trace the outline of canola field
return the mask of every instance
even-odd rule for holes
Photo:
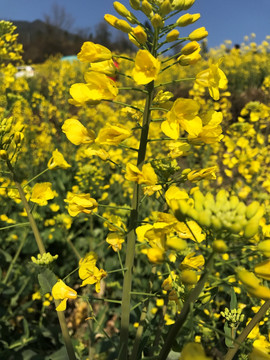
[[[204,27],[189,32],[189,25],[195,23],[201,16],[192,12],[193,0],[129,0],[129,8],[116,1],[113,5],[119,16],[105,15],[107,23],[126,34],[137,49],[132,53],[115,53],[103,46],[89,41],[84,42],[75,62],[61,61],[60,57],[52,57],[42,64],[33,64],[34,76],[16,76],[23,50],[17,40],[16,27],[8,21],[0,21],[0,284],[0,359],[45,360],[114,360],[164,359],[195,360],[263,360],[270,359],[270,287],[270,146],[270,37],[256,45],[255,34],[248,35],[239,48],[227,41],[218,48],[207,50],[205,40],[209,34]],[[138,21],[137,13],[143,14],[150,25]],[[172,15],[177,15],[178,21],[171,21]]]

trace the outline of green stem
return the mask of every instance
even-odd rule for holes
[[[61,329],[68,356],[68,359],[71,360],[76,360],[76,358],[73,346],[71,340],[68,330],[64,313],[63,311],[57,311],[57,313]],[[56,307],[57,306],[58,306],[60,302],[59,300],[55,300]]]
[[[134,188],[132,202],[132,209],[129,221],[129,230],[127,238],[127,245],[125,266],[127,269],[124,278],[122,297],[122,309],[121,311],[122,315],[121,320],[120,341],[119,360],[126,360],[128,356],[128,342],[129,334],[130,312],[132,277],[132,270],[134,261],[135,249],[135,242],[136,238],[135,231],[138,219],[138,211],[141,195],[141,186],[135,183]],[[147,85],[148,95],[146,100],[141,133],[140,143],[137,161],[137,166],[141,168],[145,160],[149,127],[151,119],[151,112],[150,110],[153,98],[154,82]]]
[[[23,204],[27,214],[29,221],[31,227],[34,234],[35,239],[40,253],[42,256],[45,252],[46,253],[45,247],[42,240],[38,229],[34,218],[31,212],[31,210],[24,193],[23,189],[20,184],[16,181],[15,180],[15,184],[18,190]]]
[[[101,207],[110,208],[114,209],[119,210],[131,211],[133,209],[124,207],[113,206],[111,205],[101,204],[99,202],[98,206]]]
[[[212,268],[214,257],[214,253],[212,253],[206,263],[205,267],[205,271],[203,275],[195,287],[191,292],[188,298],[185,302],[180,314],[170,329],[168,333],[163,346],[159,355],[158,360],[166,360],[171,349],[175,339],[179,331],[185,322],[189,313],[191,305],[196,301],[200,294],[207,280],[209,274]]]
[[[159,84],[154,87],[157,88],[162,86],[169,85],[170,85],[178,83],[182,81],[193,81],[196,79],[194,78],[183,78],[185,79],[180,79],[174,80],[164,83]]]
[[[0,232],[2,230],[11,229],[9,228],[21,227],[26,226],[30,224],[29,222],[25,222],[25,223],[16,224],[7,226],[0,228]]]
[[[21,242],[17,250],[15,255],[10,264],[4,279],[3,282],[5,285],[7,282],[9,277],[14,266],[24,245],[27,238],[28,232],[30,231],[27,231],[24,237],[23,237]]]
[[[25,184],[24,185],[22,188],[24,188],[30,183],[45,173],[49,170],[51,169],[47,168],[46,169],[42,171],[42,172],[38,174],[34,177],[31,179]]]
[[[235,341],[234,347],[228,350],[228,351],[224,357],[223,360],[232,360],[239,349],[239,348],[248,335],[252,330],[261,320],[264,316],[270,306],[270,300],[267,300],[261,307],[260,309],[255,315]]]
[[[143,89],[131,87],[119,87],[118,90],[132,90],[144,93],[148,94],[147,93],[147,91],[143,90]]]

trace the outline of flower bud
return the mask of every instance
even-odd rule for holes
[[[189,34],[189,40],[194,41],[198,41],[203,39],[208,36],[208,32],[206,31],[205,27],[200,27],[202,28],[199,28],[195,30]]]
[[[187,242],[183,239],[179,238],[175,236],[173,237],[171,237],[166,240],[166,245],[170,248],[175,250],[180,251],[184,250],[187,246]]]
[[[189,285],[195,285],[197,282],[197,275],[195,271],[193,270],[188,269],[184,269],[181,273],[181,279],[184,284]]]
[[[213,249],[214,251],[218,253],[223,253],[227,251],[228,249],[228,248],[225,242],[223,241],[225,240],[220,240],[216,239],[215,241],[214,239],[213,245],[212,243]]]
[[[134,36],[138,42],[139,43],[144,45],[146,43],[147,39],[147,35],[143,28],[139,25],[137,27],[132,29],[131,35],[135,35]]]
[[[22,132],[16,132],[14,135],[14,141],[17,146],[19,146],[22,142],[24,138],[24,136]]]
[[[181,50],[181,54],[185,55],[189,55],[191,54],[200,48],[200,46],[198,42],[194,41],[193,41],[189,43],[184,46]]]
[[[159,14],[156,14],[151,18],[151,22],[154,28],[159,29],[157,28],[162,28],[164,26],[164,22],[162,18]]]
[[[180,27],[183,27],[191,24],[195,22],[200,18],[200,14],[198,13],[194,14],[185,14],[180,17],[176,22],[176,25]]]
[[[211,211],[207,209],[208,210],[203,210],[203,211],[199,213],[198,219],[198,223],[202,226],[210,227],[211,223]]]
[[[250,238],[254,236],[258,231],[259,227],[259,220],[257,219],[252,219],[250,220],[249,220],[244,230],[244,237],[246,238]]]
[[[199,49],[191,54],[187,55],[182,55],[177,59],[180,65],[185,66],[196,64],[201,58],[200,51],[200,49]]]
[[[166,39],[167,42],[172,42],[177,40],[179,36],[179,31],[175,29],[171,31],[167,34]]]
[[[0,159],[5,160],[9,159],[8,158],[8,154],[6,150],[0,150]]]
[[[188,9],[194,4],[195,0],[185,0],[185,4],[184,5],[183,10],[187,10]]]
[[[152,263],[161,263],[165,260],[164,251],[158,248],[150,248],[149,250],[148,248],[147,254],[148,260]]]
[[[185,5],[185,0],[173,0],[172,6],[173,8],[173,10],[183,10]]]
[[[170,13],[172,9],[170,0],[164,0],[161,6],[160,7],[160,11],[162,16],[164,16]]]
[[[130,6],[135,10],[139,10],[140,8],[140,0],[129,0]]]
[[[247,206],[246,211],[246,218],[249,219],[250,219],[256,214],[260,207],[260,203],[257,201],[252,202],[250,205]]]
[[[152,7],[150,3],[146,0],[143,0],[142,2],[141,9],[147,17],[148,16],[152,13]]]
[[[114,27],[115,27],[116,20],[117,22],[119,19],[113,15],[109,14],[105,14],[104,16],[104,20],[110,25]]]
[[[124,5],[117,1],[116,0],[113,4],[113,5],[115,9],[118,13],[120,15],[124,17],[127,17],[131,15],[130,12]]]
[[[123,20],[117,20],[115,24],[115,28],[117,28],[117,29],[126,33],[130,33],[132,31],[132,27],[131,26],[127,21]]]

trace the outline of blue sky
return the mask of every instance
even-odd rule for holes
[[[245,35],[256,34],[255,42],[260,43],[264,39],[266,35],[270,35],[270,0],[196,0],[195,4],[187,11],[190,13],[201,13],[201,19],[192,27],[183,30],[183,35],[198,27],[205,26],[209,33],[208,42],[210,47],[215,47],[221,44],[225,40],[232,40],[233,44],[242,42]],[[90,28],[93,32],[96,24],[102,20],[105,13],[115,14],[112,0],[0,0],[0,9],[1,19],[18,20],[25,20],[32,21],[38,19],[44,20],[44,13],[50,13],[53,4],[57,4],[61,7],[65,7],[67,13],[71,14],[74,19],[73,29],[84,28]],[[129,8],[129,0],[123,0],[122,3]]]

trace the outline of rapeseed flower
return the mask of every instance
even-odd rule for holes
[[[149,83],[157,79],[160,69],[160,61],[153,56],[149,51],[145,50],[139,50],[136,56],[135,61],[135,65],[132,72],[132,76],[135,82],[140,85],[144,85]]]
[[[69,100],[70,103],[76,106],[81,106],[86,104],[86,102],[90,104],[98,104],[102,100],[111,100],[115,98],[118,94],[118,90],[114,81],[104,74],[95,71],[91,71],[84,74],[86,83],[77,83],[72,85],[70,89],[70,95],[74,98]]]
[[[80,51],[77,56],[80,61],[93,63],[102,61],[109,60],[112,58],[112,54],[110,50],[103,46],[98,44],[93,43],[88,41],[83,44]]]
[[[100,292],[100,283],[102,279],[103,278],[107,276],[107,272],[106,271],[102,269],[98,269],[96,266],[97,257],[95,253],[93,252],[89,252],[84,258],[80,260],[79,265],[79,276],[83,281],[81,286],[83,286],[95,284],[95,288],[96,292]]]
[[[53,286],[52,290],[52,294],[53,298],[57,300],[61,300],[60,304],[57,306],[56,310],[59,311],[64,311],[66,308],[66,304],[68,299],[76,299],[77,297],[77,292],[73,289],[66,285],[63,281],[59,279],[57,283]]]
[[[72,143],[76,145],[93,143],[95,139],[95,133],[91,130],[86,129],[82,123],[78,120],[73,118],[65,120],[65,121],[62,127],[62,131],[66,134],[67,137],[71,142]]]
[[[96,143],[98,144],[105,145],[113,145],[115,146],[119,144],[124,140],[128,138],[132,135],[131,131],[120,124],[117,124],[113,125],[109,125],[100,130],[98,135],[96,139]]]
[[[202,121],[198,114],[200,106],[196,101],[190,99],[178,98],[174,103],[171,109],[167,114],[167,120],[164,121],[161,126],[161,130],[169,137],[173,139],[177,140],[180,134],[180,128],[188,132],[188,134],[195,137],[201,132],[202,128]]]
[[[35,184],[32,190],[32,194],[30,200],[35,203],[36,203],[41,206],[43,206],[47,205],[48,201],[49,200],[53,199],[55,195],[53,191],[52,190],[52,184],[49,182],[42,182],[44,183],[39,183]]]
[[[221,64],[222,59],[221,59],[216,63],[211,64],[209,68],[198,73],[196,77],[196,83],[204,87],[208,87],[210,96],[215,100],[219,100],[220,96],[219,91],[219,89],[226,89],[227,85],[227,80],[226,76],[223,71],[219,69],[219,65]]]
[[[95,212],[98,205],[98,204],[96,200],[90,197],[90,194],[76,194],[69,192],[65,201],[66,202],[68,203],[68,211],[71,216],[75,216],[81,213],[91,214],[94,210]]]
[[[183,349],[182,348],[180,359],[178,360],[211,360],[211,358],[205,355],[205,352],[201,344],[193,342],[192,342],[185,344],[185,345]]]
[[[49,161],[47,167],[51,170],[55,168],[55,167],[59,167],[65,169],[66,169],[72,166],[71,165],[67,163],[62,154],[62,153],[59,152],[57,148],[55,151],[54,149],[52,156]]]

